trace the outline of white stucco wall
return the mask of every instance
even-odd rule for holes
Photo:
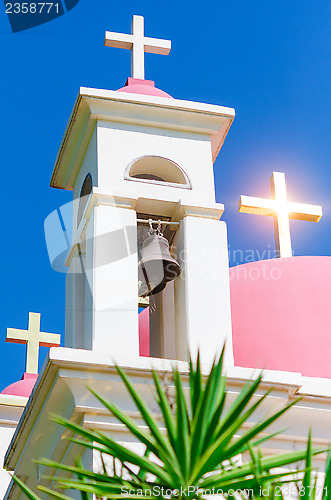
[[[148,197],[152,196],[159,199],[177,199],[194,200],[207,203],[215,202],[214,181],[210,137],[202,134],[164,130],[156,128],[133,125],[116,124],[100,121],[97,126],[98,146],[98,182],[100,188],[112,189],[116,192],[133,191],[138,197]],[[127,166],[134,160],[145,155],[153,155],[167,158],[178,164],[187,173],[192,185],[192,190],[124,180],[124,173]]]
[[[3,467],[4,458],[14,433],[27,401],[27,398],[0,394],[0,468],[0,499],[3,499],[11,479],[10,475]]]

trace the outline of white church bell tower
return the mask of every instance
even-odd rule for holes
[[[61,143],[50,186],[73,191],[73,239],[66,261],[68,268],[66,287],[66,320],[65,347],[88,349],[118,355],[139,356],[138,310],[139,298],[138,262],[151,225],[155,231],[158,226],[169,244],[171,255],[180,265],[180,274],[159,293],[149,297],[150,323],[150,355],[156,357],[187,360],[190,351],[193,357],[200,350],[202,361],[209,363],[227,340],[227,364],[233,364],[226,223],[220,220],[224,207],[215,201],[213,164],[221,148],[234,117],[234,109],[175,99],[155,87],[153,82],[144,79],[144,51],[168,55],[171,45],[169,41],[145,37],[143,17],[133,16],[131,35],[106,32],[104,45],[132,49],[132,76],[124,87],[116,91],[81,88]]]

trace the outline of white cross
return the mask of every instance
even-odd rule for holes
[[[29,319],[28,330],[23,330],[8,328],[6,342],[27,344],[26,363],[26,373],[34,374],[38,374],[39,346],[56,347],[60,345],[61,336],[58,334],[40,332],[40,314],[29,312]]]
[[[131,50],[131,77],[145,80],[144,57],[144,52],[166,55],[169,54],[171,47],[171,42],[172,41],[146,37],[144,35],[144,17],[134,15],[132,19],[131,30],[131,35],[106,31],[105,36],[104,45],[110,47],[122,48]]]
[[[292,257],[292,252],[289,219],[294,219],[318,222],[322,216],[322,207],[320,206],[291,202],[287,201],[285,174],[280,172],[273,172],[270,182],[271,182],[272,199],[267,199],[245,196],[242,195],[239,202],[239,212],[270,216],[274,217],[274,224],[277,254],[281,257]]]

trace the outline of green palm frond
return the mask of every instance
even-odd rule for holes
[[[139,453],[117,442],[110,436],[96,430],[91,430],[58,416],[52,416],[53,420],[71,432],[68,439],[84,448],[100,452],[103,466],[101,472],[85,470],[79,458],[74,465],[61,464],[45,459],[39,462],[47,467],[65,472],[67,477],[55,477],[59,488],[81,491],[82,500],[90,500],[92,493],[98,497],[113,498],[121,497],[134,499],[143,496],[146,500],[162,496],[150,493],[155,485],[162,490],[173,490],[173,498],[181,498],[188,487],[196,489],[185,495],[186,498],[200,498],[202,490],[219,489],[229,499],[233,497],[232,490],[250,490],[250,498],[260,497],[261,488],[268,487],[269,500],[273,500],[276,495],[274,486],[296,480],[294,473],[274,471],[282,468],[286,469],[296,462],[304,460],[306,464],[302,482],[307,488],[313,480],[311,469],[312,455],[321,452],[312,449],[309,436],[307,450],[265,457],[257,447],[278,433],[260,436],[298,401],[293,401],[262,420],[252,424],[252,417],[262,406],[270,391],[260,394],[262,374],[255,380],[248,381],[232,403],[228,404],[226,386],[227,380],[223,372],[224,347],[221,354],[214,362],[208,375],[203,375],[199,355],[194,363],[190,358],[187,388],[178,369],[173,368],[171,385],[174,391],[174,401],[170,402],[167,389],[162,384],[156,371],[152,371],[158,415],[153,414],[123,370],[116,365],[117,372],[138,412],[145,426],[140,426],[122,410],[93,390],[89,389],[102,404],[144,448],[144,453]],[[324,500],[331,500],[329,489],[331,482],[331,459],[329,455]],[[104,459],[120,465],[121,473],[107,471]],[[240,466],[236,465],[235,458],[243,454],[250,457],[247,462]],[[69,499],[54,491],[53,497],[64,500]],[[30,500],[40,500],[34,493]],[[45,493],[47,488],[39,487]],[[16,477],[17,484],[22,485]]]
[[[323,488],[322,500],[331,500],[331,449],[328,454],[326,465],[326,469],[324,481]]]

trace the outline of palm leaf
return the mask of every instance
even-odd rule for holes
[[[46,493],[51,497],[55,498],[58,500],[72,500],[72,498],[55,491],[43,486],[38,486],[38,490],[42,491],[42,492]],[[37,498],[39,498],[38,496]],[[40,498],[39,500],[41,500]]]
[[[194,414],[192,411],[193,423],[192,421],[191,448],[191,462],[194,463],[200,454],[204,444],[206,435],[208,431],[212,433],[219,418],[216,415],[217,422],[213,421],[215,414],[220,414],[224,405],[225,387],[225,382],[222,378],[222,372],[224,351],[224,347],[217,365],[214,361],[211,371],[207,379],[204,390],[200,392],[200,397],[195,409]]]
[[[265,471],[269,471],[270,469],[285,468],[289,465],[305,459],[307,454],[306,450],[288,453],[260,458],[260,467]],[[201,480],[200,484],[202,488],[208,488],[217,487],[224,481],[228,481],[234,478],[240,478],[250,474],[252,472],[251,463],[248,463],[242,466],[234,468],[227,472],[217,473],[217,472]],[[312,450],[312,455],[319,454],[326,450]],[[284,472],[284,476],[288,474]]]
[[[144,456],[142,456],[127,448],[113,441],[113,448],[108,450],[108,455],[117,457],[123,464],[127,463],[135,465],[141,469],[157,477],[162,482],[169,485],[169,487],[175,488],[177,484],[175,480],[164,467],[160,466],[154,461],[150,460]],[[82,441],[83,440],[72,439],[71,441],[91,449],[99,451],[102,453],[107,453],[105,448],[96,444]],[[128,468],[128,470],[132,475],[134,474],[132,470]],[[134,476],[139,479],[137,475]]]
[[[202,379],[200,361],[200,353],[198,350],[196,365],[196,370],[194,367],[193,362],[191,356],[189,361],[190,369],[190,384],[191,404],[192,414],[194,414],[196,410],[197,405],[199,401],[202,389]]]
[[[312,483],[312,457],[311,434],[311,429],[309,432],[307,447],[306,456],[306,470],[302,481],[303,495],[300,497],[304,500],[309,500],[311,497],[311,488],[314,489]]]
[[[156,452],[156,447],[155,440],[135,423],[133,419],[128,416],[121,410],[114,405],[113,404],[91,388],[88,387],[89,391],[102,403],[104,407],[108,409],[120,422],[124,424],[127,428],[137,439],[148,447],[151,451]]]
[[[176,369],[174,372],[174,379],[176,390],[176,406],[177,428],[177,452],[178,460],[181,465],[185,482],[182,486],[186,486],[186,481],[189,476],[190,461],[189,444],[189,435],[190,431],[189,426],[189,417],[182,384],[181,381],[181,377]]]
[[[45,459],[34,461],[47,467],[68,472],[77,476],[82,475],[87,479],[96,480],[102,480],[111,483],[116,489],[120,490],[122,486],[134,487],[134,483],[124,479],[94,472],[90,470],[85,470],[81,462],[75,466],[66,465],[52,460]]]
[[[23,483],[17,476],[13,475],[12,478],[15,483],[19,485],[21,489],[29,499],[34,500],[41,500],[39,496],[35,494],[32,490]],[[72,500],[67,497],[67,498],[63,500]]]
[[[162,413],[163,417],[164,424],[168,435],[169,440],[173,449],[176,450],[176,426],[174,416],[170,406],[169,402],[165,393],[161,386],[159,378],[155,370],[152,370],[152,373],[158,399],[156,397],[156,401]]]
[[[145,403],[141,398],[132,385],[126,375],[120,367],[117,364],[116,367],[117,371],[125,385],[130,395],[137,407],[140,413],[146,424],[149,428],[152,435],[158,443],[159,447],[159,451],[162,450],[167,452],[172,459],[172,463],[177,462],[177,458],[169,442],[163,435]],[[177,464],[179,468],[180,464]]]
[[[75,463],[76,467],[78,470],[76,473],[77,477],[79,481],[85,484],[87,484],[87,480],[85,474],[82,473],[83,468],[83,464],[80,456],[77,456],[75,459]],[[90,500],[91,498],[90,494],[88,494],[88,492],[81,491],[81,494],[82,500]]]
[[[326,463],[325,478],[324,477],[323,491],[322,500],[331,500],[331,450],[329,450],[327,459]]]
[[[83,482],[79,480],[73,480],[62,478],[58,478],[57,481],[59,486],[57,487],[64,489],[72,489],[77,490],[81,492],[91,493],[100,496],[104,496],[108,498],[116,498],[121,497],[128,498],[132,498],[131,493],[126,496],[113,489],[111,485],[101,482],[95,482],[91,483]],[[149,499],[155,498],[153,496],[145,495],[144,494],[144,498]],[[140,494],[140,500],[143,496]],[[152,484],[150,488],[152,490]],[[138,497],[139,493],[136,493]],[[143,488],[140,489],[143,490]]]

